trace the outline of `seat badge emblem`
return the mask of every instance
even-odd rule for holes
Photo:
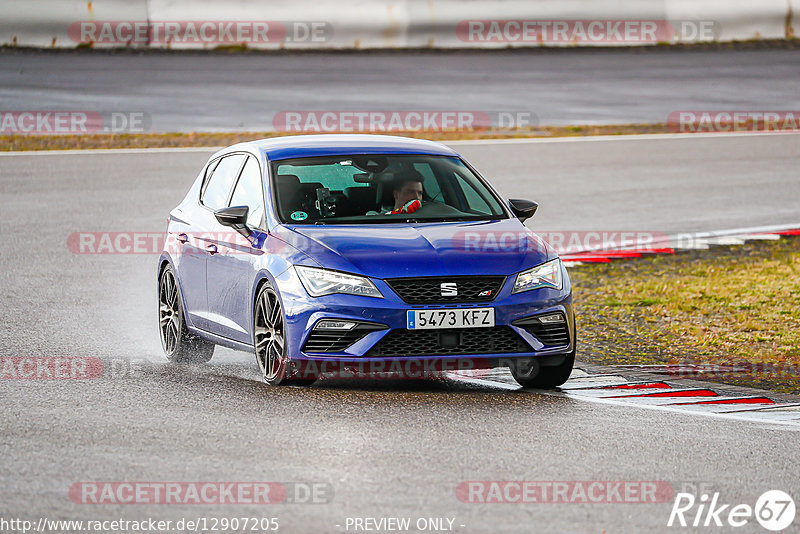
[[[440,284],[441,296],[444,297],[454,297],[458,295],[457,288],[457,284],[453,282],[446,282]]]

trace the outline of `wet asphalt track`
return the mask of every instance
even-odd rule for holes
[[[153,131],[264,131],[272,129],[272,118],[278,111],[327,110],[445,110],[534,112],[541,124],[664,123],[671,112],[685,110],[800,110],[800,54],[797,49],[722,50],[651,48],[631,50],[535,50],[431,53],[402,52],[275,54],[129,54],[5,51],[0,54],[0,110],[58,110],[127,111],[148,113]]]
[[[68,234],[79,231],[162,231],[166,213],[179,201],[208,155],[207,151],[0,156],[2,316],[1,356],[88,356],[101,358],[106,370],[101,378],[81,381],[0,380],[0,395],[6,412],[0,420],[0,517],[89,519],[259,516],[279,518],[283,532],[344,532],[346,517],[451,517],[457,532],[664,532],[672,504],[463,504],[454,490],[464,480],[665,480],[678,489],[690,483],[720,492],[722,502],[753,504],[765,490],[778,489],[800,496],[797,430],[792,428],[593,403],[531,391],[513,391],[465,381],[344,381],[321,383],[309,389],[263,387],[251,355],[219,349],[210,365],[196,367],[167,364],[160,355],[155,318],[155,255],[74,255],[65,248]],[[690,230],[797,222],[800,194],[797,176],[798,136],[775,136],[484,145],[458,146],[506,195],[537,198],[543,205],[532,226],[556,229],[627,228]],[[68,487],[79,481],[257,481],[329,483],[334,495],[328,504],[232,505],[78,505],[69,500]]]

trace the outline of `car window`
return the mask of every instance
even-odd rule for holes
[[[319,183],[331,190],[343,190],[348,187],[367,186],[370,184],[356,182],[354,176],[364,172],[352,165],[351,161],[344,158],[342,161],[331,162],[329,165],[302,165],[298,166],[290,165],[281,165],[280,174],[289,174],[297,176],[301,184]]]
[[[424,177],[423,184],[424,190],[429,197],[437,200],[441,199],[441,190],[429,163],[416,163],[412,166]]]
[[[219,158],[214,161],[210,163],[206,170],[205,177],[204,175],[204,180],[209,180],[207,179],[211,176],[218,165],[223,158]]]
[[[378,224],[413,218],[416,222],[434,221],[488,220],[507,217],[501,203],[476,174],[471,171],[458,157],[447,156],[389,154],[328,156],[280,160],[272,163],[272,177],[279,219],[293,224]],[[416,191],[421,193],[421,202],[415,206],[412,201]],[[421,191],[417,190],[413,182],[422,183]]]
[[[240,177],[234,189],[229,206],[236,206],[247,205],[249,209],[247,224],[252,227],[260,227],[264,213],[264,198],[262,188],[262,181],[260,167],[256,159],[251,156],[246,162]]]
[[[489,204],[475,188],[473,183],[468,182],[464,177],[457,173],[455,173],[456,179],[467,203],[466,209],[469,210],[486,214],[491,214],[491,209]]]
[[[234,154],[223,158],[218,164],[209,178],[207,178],[206,184],[201,196],[201,200],[202,204],[213,210],[221,209],[227,206],[228,197],[234,181],[237,177],[243,161],[246,156],[243,154]]]

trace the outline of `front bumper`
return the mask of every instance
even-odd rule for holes
[[[382,279],[370,279],[383,295],[383,299],[341,294],[312,298],[306,292],[290,269],[276,280],[286,316],[286,333],[291,359],[348,363],[413,360],[487,360],[523,357],[543,357],[573,352],[575,340],[574,316],[570,283],[565,271],[563,275],[564,283],[561,290],[542,288],[516,294],[511,293],[514,277],[508,277],[494,300],[486,302],[440,305],[411,305],[400,299]],[[495,328],[473,328],[466,332],[458,332],[467,329],[407,330],[407,310],[456,308],[462,309],[494,307]],[[562,313],[568,333],[568,344],[548,345],[534,334],[535,330],[524,319],[552,313]],[[334,350],[320,351],[319,335],[309,342],[314,326],[323,319],[357,322],[347,340],[332,344]],[[328,331],[322,340],[331,340],[336,336]],[[447,347],[441,348],[442,339]]]

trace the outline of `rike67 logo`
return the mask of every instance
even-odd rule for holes
[[[793,523],[796,512],[795,504],[791,496],[785,492],[778,490],[768,490],[757,499],[754,507],[747,504],[732,504],[720,502],[720,493],[716,492],[710,496],[704,492],[699,498],[690,493],[677,493],[668,521],[666,526],[693,527],[720,527],[735,528],[746,526],[754,519],[765,529],[776,532],[784,530]]]

